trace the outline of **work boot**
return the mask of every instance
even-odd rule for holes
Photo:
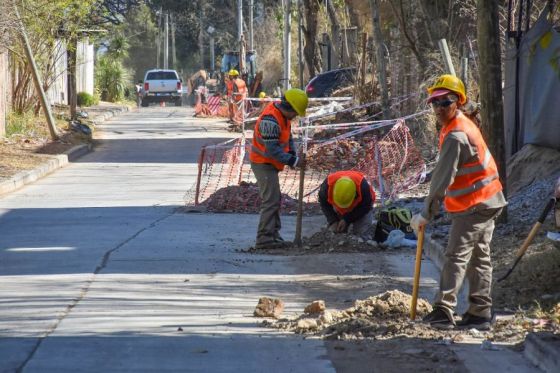
[[[444,309],[440,307],[434,307],[432,311],[421,320],[424,322],[429,323],[431,327],[438,329],[444,329],[446,330],[455,328],[455,322],[452,316]]]
[[[483,317],[479,316],[473,315],[467,312],[463,315],[461,320],[457,322],[457,327],[460,329],[469,329],[473,328],[484,331],[490,329],[492,322],[492,318]]]
[[[268,241],[260,243],[256,243],[255,245],[255,249],[260,250],[274,249],[278,249],[290,246],[292,244],[290,243],[285,241],[281,241],[273,240],[272,241]]]

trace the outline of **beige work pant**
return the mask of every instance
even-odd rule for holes
[[[278,174],[279,172],[273,165],[269,164],[251,163],[251,168],[257,180],[257,184],[259,188],[259,194],[261,198],[260,217],[257,234],[256,244],[265,244],[271,242],[279,236],[279,232],[281,228],[280,214],[281,200],[281,194]]]
[[[440,290],[436,298],[435,305],[443,308],[452,314],[457,304],[457,295],[466,274],[469,287],[469,307],[467,312],[473,315],[483,317],[491,317],[492,297],[491,299],[492,267],[490,253],[490,244],[495,224],[495,219],[500,215],[502,208],[477,211],[469,215],[453,216],[448,243],[445,254],[445,260],[440,279]]]

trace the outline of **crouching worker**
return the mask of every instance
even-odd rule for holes
[[[375,193],[363,174],[356,171],[339,171],[329,175],[322,184],[319,191],[319,201],[323,212],[327,219],[328,225],[330,230],[336,233],[345,233],[349,232],[362,238],[368,240],[372,239],[374,234],[373,223],[373,204],[375,201]]]

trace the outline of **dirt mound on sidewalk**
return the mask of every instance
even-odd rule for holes
[[[411,321],[409,316],[410,312],[411,296],[398,290],[391,290],[363,300],[355,300],[354,306],[341,311],[325,309],[324,311],[312,314],[306,313],[296,317],[270,321],[264,320],[262,325],[303,334],[310,334],[320,338],[342,340],[355,340],[370,339],[381,340],[402,337],[436,340],[445,345],[461,342],[467,339],[482,341],[515,343],[523,341],[527,333],[545,331],[556,333],[560,332],[560,304],[552,311],[548,313],[541,312],[525,313],[521,312],[512,316],[501,316],[490,331],[479,331],[475,329],[462,330],[458,329],[450,330],[441,330],[435,329],[426,324],[419,322],[421,318],[432,310],[432,306],[425,300],[420,298],[417,303],[417,321]]]
[[[241,182],[240,185],[230,186],[219,189],[207,199],[201,203],[209,212],[224,212],[247,213],[259,213],[261,201],[259,194],[259,189],[256,183]],[[283,213],[292,214],[297,213],[298,200],[293,198],[286,194],[282,194],[281,201],[281,209]],[[305,203],[303,208],[305,213],[315,213],[319,212],[319,208],[318,204],[313,204]]]
[[[379,295],[373,296],[363,300],[355,300],[354,306],[341,311],[327,310],[315,315],[303,315],[291,320],[283,319],[276,322],[265,322],[265,324],[278,328],[293,331],[299,333],[313,333],[328,339],[354,339],[367,337],[382,338],[389,338],[399,335],[417,335],[434,336],[432,330],[420,324],[417,324],[409,320],[411,296],[398,290],[391,290]],[[422,317],[432,310],[431,304],[423,299],[418,299],[418,317]]]
[[[385,248],[385,247],[372,240],[364,240],[363,238],[350,234],[343,234],[345,233],[336,234],[325,228],[308,237],[303,237],[301,248],[294,244],[290,244],[283,248],[271,249],[260,249],[250,248],[245,252],[264,254],[287,255],[301,255],[310,254],[333,253],[354,253],[378,251]]]
[[[510,196],[515,194],[522,188],[535,182],[546,178],[560,170],[560,151],[553,149],[529,144],[524,146],[521,150],[512,156],[507,166],[507,182],[508,192]]]

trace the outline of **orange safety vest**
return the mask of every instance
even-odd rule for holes
[[[263,111],[256,123],[253,135],[252,145],[250,153],[250,161],[254,163],[268,163],[273,165],[280,171],[284,170],[285,165],[282,163],[274,159],[267,156],[265,145],[260,132],[260,124],[264,116],[273,116],[280,127],[279,142],[285,153],[289,151],[289,142],[291,131],[291,122],[283,116],[279,109],[276,108],[272,102],[263,110]]]
[[[234,82],[230,79],[228,79],[225,81],[227,93],[228,98],[229,97],[231,97],[233,92],[233,86]]]
[[[327,201],[340,215],[344,215],[349,212],[353,210],[362,201],[361,184],[365,177],[361,172],[355,171],[341,171],[330,174],[327,178],[328,190],[328,194]],[[334,202],[334,184],[342,177],[349,177],[356,185],[356,197],[353,202],[349,207],[345,208],[341,208],[337,206]],[[369,185],[372,198],[372,201],[375,201],[375,194],[371,185]]]
[[[460,164],[453,183],[447,188],[444,200],[444,206],[448,212],[460,212],[465,211],[474,206],[489,199],[502,190],[502,186],[499,177],[496,163],[487,146],[480,131],[474,123],[466,117],[463,113],[459,112],[459,114],[447,125],[442,128],[439,138],[439,146],[440,150],[445,139],[450,132],[464,132],[467,136],[470,144],[477,148],[477,160],[469,163]]]
[[[247,89],[245,81],[242,79],[238,78],[236,79],[235,80],[235,84],[237,87],[237,92],[234,92],[233,95],[234,100],[238,102],[239,101],[246,97],[247,93]],[[233,91],[233,87],[232,85],[232,89]]]

